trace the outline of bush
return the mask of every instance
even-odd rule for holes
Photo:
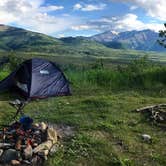
[[[98,86],[107,89],[117,90],[130,89],[143,89],[150,90],[154,89],[159,90],[165,87],[166,83],[166,68],[165,66],[155,65],[147,60],[145,56],[142,59],[136,60],[124,67],[117,67],[117,69],[96,68],[90,69],[85,69],[81,70],[78,72],[74,71],[70,71],[68,74],[68,78],[70,78],[71,82],[77,84],[80,88],[84,83],[87,87],[94,86]]]
[[[11,71],[15,70],[18,66],[20,64],[23,62],[23,58],[21,58],[17,57],[15,53],[14,52],[10,52],[8,56],[9,60],[9,67],[10,71]]]

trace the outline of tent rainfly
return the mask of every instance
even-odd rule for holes
[[[6,78],[0,82],[0,92],[7,90],[12,89],[16,90],[16,92],[20,91],[22,95],[26,97],[27,98],[32,98],[30,99],[37,98],[45,98],[53,96],[61,96],[70,95],[70,90],[68,81],[61,70],[52,62],[48,61],[44,59],[36,58],[34,58],[23,62],[19,67]]]

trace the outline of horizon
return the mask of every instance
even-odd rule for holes
[[[166,12],[163,7],[166,6],[166,0],[154,0],[157,2],[155,3],[150,0],[127,0],[127,2],[124,0],[119,0],[118,2],[114,0],[83,0],[85,1],[77,0],[71,0],[70,3],[66,0],[59,1],[55,0],[1,0],[0,3],[0,24],[11,26],[45,34],[55,37],[60,38],[60,37],[91,36],[108,31],[113,31],[117,33],[126,31],[151,29],[157,32],[163,29],[166,18]]]
[[[39,32],[34,32],[36,31],[26,29],[21,27],[13,26],[2,24],[0,24],[0,26],[5,26],[15,28],[21,29],[31,32],[43,34],[48,36],[57,38],[57,39],[61,38],[76,37],[90,37],[104,33],[109,32],[110,31],[105,31],[100,33],[95,34],[91,36],[82,36],[84,35],[80,36],[70,36],[60,37],[52,36],[48,34],[46,34]],[[126,31],[118,32],[117,35],[124,32],[128,32],[137,31],[138,32],[145,31],[149,30],[155,32],[154,30],[152,29],[144,29],[140,30],[134,30]],[[110,32],[114,33],[115,32],[111,31]],[[156,32],[156,33],[160,33],[158,32]]]

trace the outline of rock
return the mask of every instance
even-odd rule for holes
[[[49,152],[49,150],[42,150],[44,151],[40,151],[38,154],[44,157],[48,156]]]
[[[0,151],[0,157],[3,153],[3,150],[1,148]]]
[[[11,147],[12,145],[8,143],[0,143],[0,148]]]
[[[48,128],[47,131],[47,140],[51,140],[53,143],[54,145],[57,141],[57,134],[56,130],[52,128]]]
[[[31,166],[38,166],[43,165],[44,160],[42,159],[45,159],[37,155],[33,157],[31,161]]]
[[[17,150],[21,150],[22,144],[21,146],[22,140],[20,139],[18,139],[16,143],[15,148]]]
[[[37,143],[33,143],[33,147],[37,147],[39,145]]]
[[[30,159],[32,157],[33,151],[33,150],[30,144],[28,144],[26,148],[24,150],[24,155],[25,159]]]
[[[41,132],[38,130],[34,132],[34,135],[40,135]]]
[[[5,151],[4,152],[1,157],[0,161],[4,164],[8,164],[9,163],[13,160],[18,160],[20,156],[18,152],[14,149],[9,149]]]
[[[16,160],[12,160],[11,163],[11,165],[20,165],[20,161]]]
[[[36,157],[33,157],[31,161],[32,163],[32,165],[37,165],[38,161],[38,156],[34,156]]]
[[[24,160],[21,162],[27,165],[31,165],[31,162],[27,160]]]
[[[56,152],[58,151],[60,145],[59,144],[55,144],[51,147],[50,152],[51,156],[52,155]]]
[[[143,140],[143,141],[147,142],[151,142],[152,140],[151,136],[147,134],[143,134],[141,135]]]
[[[39,127],[39,123],[35,123],[34,126],[34,127],[38,128]]]
[[[43,131],[47,129],[47,125],[43,122],[41,122],[40,125],[41,130]]]
[[[33,150],[34,153],[42,152],[44,150],[50,150],[53,144],[51,140],[49,140],[41,144],[35,148]]]

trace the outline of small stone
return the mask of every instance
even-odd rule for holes
[[[58,151],[59,147],[59,144],[55,144],[51,147],[50,152],[51,155]]]
[[[38,128],[39,127],[39,123],[35,123],[34,126],[34,127]]]
[[[36,157],[33,157],[31,161],[32,163],[32,165],[37,165],[38,161],[38,156],[34,156]]]
[[[150,135],[146,134],[142,134],[142,137],[143,141],[147,142],[151,142],[152,139]]]
[[[51,140],[53,143],[54,145],[57,141],[57,139],[58,139],[56,130],[52,128],[48,128],[47,131],[47,140]]]
[[[1,148],[0,151],[0,157],[3,153],[3,150]]]
[[[39,145],[37,143],[33,143],[33,147],[37,147]]]
[[[21,146],[22,140],[20,139],[18,139],[16,143],[15,148],[17,150],[21,150],[22,144]]]
[[[40,151],[38,154],[44,157],[47,156],[48,156],[49,152],[49,150],[42,150],[44,151]]]
[[[35,135],[39,135],[41,132],[38,130],[34,132]]]
[[[27,145],[27,146],[24,150],[24,155],[25,159],[30,159],[32,156],[33,152],[31,151],[33,151],[31,145]]]
[[[20,165],[20,161],[16,160],[12,160],[11,163],[13,165]]]
[[[6,143],[0,143],[0,148],[10,147],[11,145],[12,144]]]
[[[41,122],[40,125],[42,131],[46,130],[47,129],[47,125],[43,122]]]
[[[31,165],[31,162],[27,160],[25,160],[22,161],[24,164]]]
[[[33,157],[31,161],[31,165],[35,166],[39,165],[43,165],[44,160],[43,159],[43,158],[38,155],[37,155]]]

